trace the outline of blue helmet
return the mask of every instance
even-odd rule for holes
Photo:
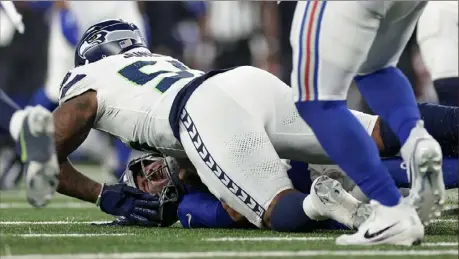
[[[79,42],[75,51],[75,67],[90,63],[95,62],[109,56],[123,53],[131,49],[138,47],[146,47],[145,41],[138,27],[132,23],[129,23],[122,20],[112,19],[102,21],[92,26],[88,29],[86,31]]]

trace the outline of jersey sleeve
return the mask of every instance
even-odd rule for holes
[[[60,87],[59,96],[59,104],[62,104],[70,99],[80,95],[90,90],[96,90],[94,86],[91,82],[90,78],[87,74],[83,73],[79,70],[72,70],[67,73],[62,82]]]
[[[223,207],[221,202],[219,200],[209,193],[199,192],[188,194],[185,196],[179,205],[178,214],[181,225],[185,228],[230,228],[235,227],[235,223]]]

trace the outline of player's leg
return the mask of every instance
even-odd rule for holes
[[[391,158],[389,159],[383,159],[384,164],[388,167],[389,171],[391,174],[398,187],[407,188],[411,186],[410,180],[409,180],[405,169],[399,165],[403,162],[401,158]],[[457,157],[453,158],[445,158],[443,162],[443,176],[444,182],[446,189],[458,188],[459,181],[458,176],[459,178],[458,171],[458,158]]]
[[[242,78],[235,80],[244,68],[239,68],[209,79],[195,91],[188,101],[181,116],[180,135],[181,141],[188,157],[196,168],[202,181],[216,197],[244,216],[252,223],[259,227],[264,227],[268,226],[277,231],[296,231],[303,230],[314,219],[322,219],[324,213],[316,208],[318,198],[311,197],[294,190],[284,165],[275,151],[265,130],[264,116],[273,112],[273,107],[270,103],[256,102],[252,104],[257,107],[259,112],[254,115],[233,98],[231,94],[235,90],[230,87],[243,84],[246,88],[251,86]],[[326,185],[323,189],[329,190],[337,186]],[[344,211],[349,210],[341,206]]]
[[[20,131],[14,127],[12,127],[11,122],[14,115],[15,114],[20,110],[20,107],[13,102],[1,89],[0,92],[0,115],[1,113],[0,120],[0,131],[8,134],[13,135],[12,130],[13,128],[13,131]],[[19,134],[18,132],[17,135]]]
[[[422,104],[418,104],[422,120],[424,120],[424,125],[426,129],[440,144],[444,157],[458,157],[458,151],[459,121],[459,108],[427,103]],[[380,120],[377,134],[380,135],[384,149],[381,154],[383,156],[388,157],[397,155],[399,153],[401,146],[396,134],[392,131],[389,125],[384,120]]]
[[[371,198],[390,206],[398,204],[400,196],[387,171],[381,162],[375,145],[358,121],[347,108],[345,102],[347,91],[352,79],[360,64],[364,59],[379,26],[379,20],[375,14],[364,9],[359,3],[342,1],[330,2],[309,1],[298,3],[292,28],[291,41],[294,51],[294,70],[292,74],[292,88],[296,94],[297,107],[301,116],[313,130],[317,138],[333,161],[340,165],[350,176]]]
[[[25,172],[28,201],[34,206],[41,207],[45,205],[51,198],[57,188],[59,167],[58,166],[54,141],[54,126],[51,113],[42,107],[28,107],[23,110],[19,109],[6,95],[3,91],[0,91],[0,109],[1,113],[0,120],[0,128],[10,133],[11,137],[17,142],[21,155],[22,162],[25,163]]]
[[[459,90],[458,47],[458,1],[430,1],[418,21],[417,36],[419,46],[423,60],[429,71],[438,95],[440,104],[451,106],[458,106]]]
[[[365,59],[377,32],[388,2],[374,1],[359,2],[342,1],[308,2],[302,4],[298,3],[292,28],[291,44],[294,50],[294,70],[292,74],[293,89],[297,91],[295,99],[297,108],[302,117],[313,130],[317,138],[332,160],[338,164],[371,199],[380,202],[374,202],[374,216],[364,223],[357,234],[338,238],[337,244],[374,244],[389,243],[403,245],[411,245],[424,236],[424,230],[414,209],[400,201],[401,197],[386,168],[381,161],[375,144],[357,120],[348,110],[345,103],[347,91],[354,75]],[[398,222],[412,222],[416,222],[415,227],[408,227],[404,224],[394,224]]]
[[[416,102],[412,87],[407,79],[400,70],[395,67],[402,52],[413,31],[417,21],[425,6],[426,2],[401,2],[393,1],[389,7],[384,18],[374,42],[363,65],[359,68],[359,73],[365,74],[356,78],[357,85],[372,110],[387,122],[402,144],[401,154],[408,167],[407,172],[413,184],[411,191],[412,201],[416,207],[423,222],[428,223],[430,219],[440,215],[445,193],[441,170],[442,156],[440,145],[424,128]],[[427,188],[424,181],[429,180]]]

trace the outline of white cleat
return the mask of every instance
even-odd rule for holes
[[[364,204],[360,202],[347,192],[346,192],[338,181],[323,175],[315,179],[311,187],[311,192],[306,199],[311,208],[305,208],[306,203],[303,205],[305,210],[310,217],[315,220],[333,219],[351,228],[357,228],[368,218],[371,213],[371,209],[369,205]]]
[[[370,216],[359,228],[356,234],[349,235],[342,235],[336,239],[336,244],[341,245],[369,245],[388,244],[410,246],[420,244],[424,236],[424,228],[415,209],[409,204],[403,201],[399,204],[393,207],[387,207],[380,204],[376,201],[372,200],[370,204],[372,208],[372,212]]]
[[[24,111],[26,114],[20,132],[19,139],[21,155],[21,160],[26,165],[24,169],[27,193],[27,198],[30,204],[35,207],[44,207],[50,200],[57,189],[58,183],[59,167],[55,148],[54,135],[54,127],[52,113],[40,106],[35,107],[27,107]]]
[[[432,220],[439,217],[443,208],[445,197],[445,187],[443,178],[442,163],[442,152],[439,143],[425,130],[423,121],[419,121],[414,129],[413,128],[406,142],[401,149],[401,154],[405,162],[408,178],[412,184],[408,201],[415,207],[423,223],[426,225]]]

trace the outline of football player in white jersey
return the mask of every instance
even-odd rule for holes
[[[135,25],[119,20],[107,20],[90,27],[85,33],[76,50],[75,57],[76,68],[68,72],[62,83],[60,91],[60,105],[54,112],[56,132],[56,147],[61,168],[59,189],[60,193],[99,204],[102,210],[111,214],[128,217],[148,224],[148,220],[161,216],[154,211],[161,203],[158,197],[153,197],[122,184],[112,185],[102,185],[89,179],[76,170],[67,159],[68,155],[82,143],[92,127],[112,134],[135,149],[146,150],[157,150],[166,155],[189,159],[203,182],[214,196],[242,215],[255,226],[281,231],[293,230],[323,216],[314,209],[314,200],[294,189],[281,158],[324,164],[331,162],[317,140],[309,126],[302,120],[291,100],[292,90],[278,78],[258,68],[246,66],[205,73],[191,69],[173,58],[152,53],[144,45],[141,34]],[[351,112],[370,133],[377,118],[357,112]],[[323,193],[331,198],[320,201],[331,206],[340,202],[332,198],[334,193],[339,192],[332,184],[324,187]],[[330,209],[327,216],[331,218],[350,217],[354,210],[336,211]],[[412,245],[411,239],[399,244]]]
[[[330,162],[308,126],[300,118],[290,100],[291,89],[280,80],[267,72],[253,67],[243,67],[207,73],[191,69],[173,58],[152,53],[146,49],[139,31],[135,25],[118,20],[107,20],[99,23],[89,28],[78,45],[75,55],[76,68],[68,72],[62,83],[60,91],[60,105],[54,112],[56,132],[56,147],[61,170],[58,192],[74,197],[99,204],[102,210],[113,215],[124,216],[144,224],[158,216],[154,209],[160,202],[154,202],[154,198],[136,189],[123,185],[102,185],[84,176],[75,169],[67,159],[68,155],[83,142],[91,128],[110,133],[137,150],[156,150],[174,157],[189,158],[198,172],[199,176],[213,194],[258,227],[268,227],[285,232],[320,216],[302,207],[311,208],[313,202],[303,194],[294,190],[279,155],[286,158],[324,163]],[[353,112],[365,128],[371,129],[377,119],[373,116]],[[294,209],[283,210],[293,204]],[[263,90],[263,96],[258,95]]]
[[[417,38],[423,60],[429,71],[439,98],[440,105],[458,106],[459,91],[458,48],[459,50],[458,37],[458,10],[459,6],[457,1],[429,1],[423,13],[419,18],[417,30]]]
[[[442,179],[442,153],[439,143],[426,131],[418,109],[412,88],[407,79],[399,69],[395,67],[405,46],[413,31],[426,3],[425,1],[311,1],[298,1],[292,24],[290,41],[293,49],[293,68],[291,80],[296,107],[304,120],[310,125],[319,141],[333,161],[337,163],[373,202],[375,209],[372,217],[360,227],[355,235],[344,235],[337,239],[337,243],[344,245],[403,244],[416,243],[422,238],[424,231],[421,221],[425,224],[439,215],[444,201],[445,189]],[[391,179],[388,171],[380,159],[378,151],[374,143],[346,106],[347,93],[353,79],[372,110],[388,123],[402,145],[401,154],[407,165],[408,171],[413,180],[410,199],[403,199]]]
[[[48,70],[45,85],[42,89],[39,89],[32,100],[31,105],[40,105],[52,111],[58,106],[59,86],[65,74],[74,67],[74,50],[84,31],[92,25],[99,21],[116,17],[138,24],[141,31],[145,32],[143,17],[140,11],[137,1],[55,1],[54,5],[51,11],[49,44],[48,51]],[[111,140],[105,135],[97,131],[91,131],[86,142],[80,147],[78,151],[89,156],[98,161],[112,173],[116,173],[117,168],[125,166],[118,164],[116,153],[112,147]],[[121,149],[116,151],[122,153]]]

